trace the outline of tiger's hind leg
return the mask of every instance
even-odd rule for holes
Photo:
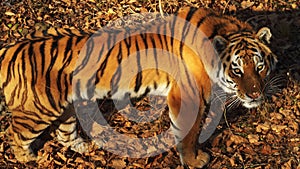
[[[78,133],[77,128],[77,120],[74,111],[74,107],[72,106],[68,106],[64,113],[66,115],[63,117],[61,117],[66,119],[59,119],[64,121],[57,125],[59,125],[56,131],[56,135],[58,142],[65,146],[69,147],[70,146],[72,150],[73,150],[80,153],[88,152],[90,145],[89,147],[89,142],[88,142],[81,137],[80,136]]]
[[[47,127],[49,127],[50,123],[45,122],[40,119],[36,119],[37,117],[29,113],[25,113],[21,111],[12,110],[12,119],[10,127],[8,129],[8,133],[11,143],[11,147],[13,150],[16,159],[21,162],[25,162],[32,161],[37,159],[37,157],[36,146],[35,148],[32,143],[40,141],[37,138],[42,134]]]

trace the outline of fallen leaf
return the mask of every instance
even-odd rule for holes
[[[260,133],[261,132],[265,131],[265,132],[269,130],[270,130],[270,126],[269,122],[265,122],[264,124],[258,124],[256,128],[256,131]]]
[[[259,142],[259,136],[254,134],[250,134],[247,136],[250,143],[253,144],[254,144]]]
[[[272,151],[272,150],[271,146],[265,144],[264,146],[263,144],[263,147],[261,151],[262,154],[266,155],[270,155]]]
[[[124,159],[113,159],[112,162],[111,166],[114,168],[122,168],[126,167],[126,161],[125,163]]]
[[[15,13],[8,11],[4,13],[6,14],[4,15],[13,16],[15,15]]]
[[[245,1],[241,2],[241,7],[244,9],[248,8],[254,5],[254,2],[248,1]]]
[[[285,125],[271,125],[272,130],[276,132],[277,133],[279,133],[283,130],[287,128],[287,126]]]

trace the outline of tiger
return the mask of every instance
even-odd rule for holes
[[[80,31],[69,29],[55,29],[54,33],[44,32],[21,41],[3,47],[0,52],[0,69],[1,75],[0,86],[3,91],[7,108],[12,114],[12,120],[8,131],[11,141],[11,146],[18,161],[25,162],[36,159],[36,150],[34,142],[39,141],[39,136],[51,126],[55,126],[57,140],[66,146],[70,146],[74,150],[81,153],[87,151],[88,143],[78,135],[76,127],[76,115],[72,104],[77,100],[91,100],[104,98],[119,99],[124,99],[126,95],[134,98],[153,94],[166,96],[170,119],[182,165],[192,167],[201,168],[208,164],[210,155],[198,147],[198,139],[203,121],[209,109],[212,98],[212,86],[215,82],[225,92],[234,96],[247,108],[254,108],[260,105],[264,99],[265,79],[275,67],[277,61],[277,57],[268,46],[272,35],[269,28],[263,27],[256,32],[248,23],[243,22],[232,16],[223,15],[209,9],[189,7],[184,7],[177,11],[174,17],[165,17],[164,22],[152,23],[133,29],[103,29],[93,32]],[[195,38],[195,31],[201,32],[203,36]],[[129,78],[127,73],[136,74]],[[191,113],[195,108],[196,114]],[[179,22],[180,18],[186,22]],[[174,71],[173,75],[167,71]]]

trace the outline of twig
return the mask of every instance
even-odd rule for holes
[[[161,0],[159,0],[159,10],[162,18],[164,18],[164,13],[162,8],[162,4]]]
[[[222,13],[224,14],[226,10],[226,7],[227,9],[229,2],[232,0],[228,0],[226,3]]]

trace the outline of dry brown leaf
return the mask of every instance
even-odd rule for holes
[[[249,0],[245,1],[242,1],[241,3],[241,7],[244,9],[248,8],[254,5],[254,2]]]
[[[279,125],[273,124],[275,125],[271,125],[271,129],[277,133],[279,133],[283,130],[287,128],[287,125]]]
[[[266,155],[270,155],[272,153],[272,149],[270,145],[268,145],[264,144],[262,149],[261,152],[262,154]]]
[[[107,13],[109,16],[114,15],[117,13],[111,8],[110,8]]]
[[[256,128],[256,132],[260,132],[258,133],[262,132],[265,132],[269,130],[270,130],[270,123],[268,122],[266,122],[262,124],[258,124]]]
[[[9,11],[5,12],[5,15],[10,16],[15,16],[15,13],[11,12],[12,11]]]
[[[270,116],[272,117],[271,121],[274,117],[274,119],[281,120],[283,117],[283,115],[279,113],[273,112],[274,113],[270,113]]]
[[[260,142],[259,141],[259,136],[255,134],[250,134],[247,136],[250,143],[253,144]]]
[[[110,162],[113,163],[110,165],[114,168],[122,168],[126,167],[126,161],[125,163],[124,159],[114,159]]]
[[[241,136],[236,135],[232,135],[230,138],[230,140],[231,140],[236,144],[247,143],[247,139]]]
[[[253,150],[253,148],[249,146],[245,146],[247,147],[244,147],[242,151],[248,154],[253,155],[257,153]]]
[[[59,157],[64,161],[65,161],[68,159],[64,156],[65,155],[60,152],[57,152],[57,156]]]

